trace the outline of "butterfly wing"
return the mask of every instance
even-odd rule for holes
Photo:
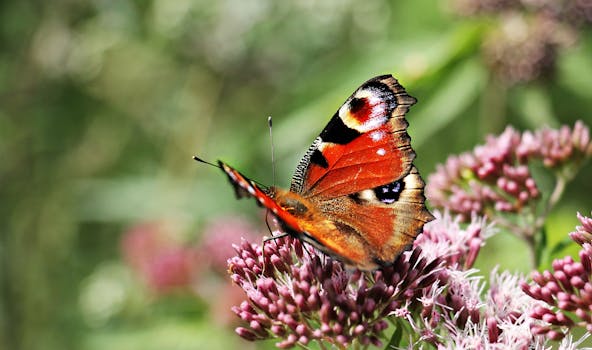
[[[403,177],[409,172],[415,154],[410,145],[410,138],[406,132],[407,122],[404,117],[409,107],[416,102],[390,74],[369,79],[355,91],[338,110],[321,133],[315,140],[300,162],[292,179],[291,190],[306,197],[334,198],[390,183]]]
[[[425,184],[413,164],[415,154],[410,145],[410,138],[406,131],[405,112],[416,102],[391,75],[371,79],[358,88],[339,109],[299,163],[292,182],[291,191],[298,193],[322,214],[311,220],[304,216],[300,218],[300,226],[304,228],[303,239],[314,243],[327,253],[336,255],[349,264],[362,269],[371,269],[391,263],[415,238],[422,230],[425,223],[431,221],[433,217],[426,207],[423,191]]]
[[[238,197],[251,196],[275,215],[286,232],[313,245],[327,254],[335,256],[350,266],[368,270],[392,263],[398,254],[411,244],[426,223],[434,218],[425,207],[424,183],[412,163],[415,157],[406,128],[408,124],[404,117],[408,108],[416,102],[391,75],[375,77],[366,82],[349,97],[314,142],[298,165],[289,191],[273,189],[265,191],[238,171],[219,161],[220,168],[226,173],[234,187]]]
[[[304,230],[301,226],[300,221],[298,218],[288,212],[284,207],[285,206],[278,203],[275,198],[275,190],[267,191],[260,188],[256,183],[245,176],[235,169],[221,161],[218,161],[219,166],[227,176],[230,182],[234,187],[237,198],[250,197],[254,197],[257,201],[259,205],[271,211],[281,221],[285,228],[292,232],[300,232]]]

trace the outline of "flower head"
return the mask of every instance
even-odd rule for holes
[[[473,214],[470,224],[463,227],[460,223],[461,216],[453,216],[448,212],[443,213],[437,210],[433,212],[436,219],[424,226],[423,233],[416,238],[414,246],[422,248],[423,255],[429,258],[434,259],[438,257],[444,261],[444,266],[450,267],[456,269],[467,270],[472,267],[486,239],[495,233],[493,226],[487,224],[486,220]]]
[[[548,76],[554,72],[559,48],[569,45],[573,40],[565,38],[567,30],[562,22],[553,17],[542,14],[535,16],[527,16],[517,11],[509,15],[504,16],[500,18],[500,24],[497,30],[490,32],[483,45],[483,52],[486,63],[497,77],[509,85],[535,80],[540,77]]]
[[[536,161],[542,161],[543,165],[552,171],[559,170],[559,175],[568,174],[572,177],[584,161],[592,156],[592,142],[590,142],[589,128],[578,120],[572,129],[566,126],[557,130],[544,128],[534,132],[521,133],[510,127],[498,136],[488,136],[485,144],[477,146],[472,152],[449,157],[444,165],[439,165],[435,173],[429,176],[426,194],[434,205],[445,208],[468,217],[472,213],[494,217],[502,212],[519,214],[534,207],[541,198],[540,189],[533,177],[529,165]]]
[[[462,214],[467,218],[473,212],[481,215],[499,211],[512,212],[518,212],[523,208],[539,198],[540,192],[527,166],[517,153],[521,143],[521,134],[509,126],[499,137],[488,136],[486,144],[478,146],[470,153],[449,157],[444,165],[438,165],[436,173],[429,176],[426,194],[434,205],[447,208],[453,212]]]
[[[277,344],[281,349],[298,345],[306,345],[313,340],[347,346],[355,342],[363,345],[380,344],[379,335],[389,326],[384,317],[393,314],[406,315],[402,311],[415,303],[423,288],[435,282],[439,259],[429,260],[423,257],[419,248],[401,254],[391,266],[373,272],[349,271],[341,263],[326,256],[310,247],[303,247],[301,241],[291,238],[280,238],[265,244],[265,249],[245,240],[235,248],[238,255],[228,260],[232,280],[246,292],[248,300],[232,309],[247,325],[237,328],[237,333],[245,339],[252,340],[274,337],[283,339]]]
[[[481,310],[485,305],[479,296],[484,284],[468,270],[472,266],[486,238],[493,233],[492,227],[476,215],[468,226],[461,226],[459,218],[446,213],[434,212],[436,219],[424,226],[424,232],[418,236],[412,249],[401,254],[392,265],[373,272],[352,271],[345,269],[343,264],[324,255],[292,238],[282,238],[266,243],[264,248],[244,240],[235,248],[238,255],[228,260],[232,280],[246,292],[247,300],[232,309],[245,322],[244,326],[237,328],[237,333],[246,339],[253,340],[275,337],[281,339],[277,346],[286,347],[317,341],[343,346],[354,344],[380,344],[379,337],[387,325],[386,318],[397,318],[412,325],[424,341],[439,344],[437,330],[442,321],[463,325],[481,320]]]
[[[430,291],[422,300],[435,299],[429,304],[434,305],[430,314],[422,313],[422,317],[410,324],[414,332],[420,334],[430,334],[432,337],[421,337],[415,346],[420,346],[421,342],[426,342],[430,343],[439,349],[455,349],[459,348],[482,349],[520,349],[539,348],[545,341],[544,337],[533,333],[531,329],[535,322],[527,313],[539,303],[523,293],[518,282],[521,278],[506,272],[499,274],[494,271],[491,280],[491,288],[487,294],[482,293],[485,287],[482,278],[476,275],[476,270],[461,271],[453,270],[448,280],[444,285]]]
[[[539,153],[534,152],[534,155],[540,157],[546,167],[554,169],[560,169],[565,167],[577,169],[581,164],[584,161],[592,155],[592,145],[589,128],[581,121],[577,121],[572,130],[567,126],[563,126],[559,129],[552,129],[546,128],[541,130],[537,136],[539,140]]]
[[[532,327],[534,333],[544,334],[549,338],[557,340],[563,338],[568,330],[575,326],[585,327],[588,332],[592,332],[592,240],[591,219],[578,215],[582,226],[578,226],[569,236],[582,246],[579,255],[579,262],[569,256],[552,261],[552,270],[532,273],[532,283],[522,283],[522,288],[526,294],[543,303],[532,310],[529,316],[542,322]]]

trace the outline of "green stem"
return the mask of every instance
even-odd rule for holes
[[[567,179],[559,174],[553,190],[547,201],[541,214],[536,218],[532,228],[532,232],[527,238],[527,242],[529,245],[531,256],[531,260],[534,268],[538,268],[541,262],[542,252],[546,249],[547,241],[545,235],[544,228],[546,220],[550,212],[557,204],[561,198],[565,190],[567,183]]]
[[[535,239],[535,235],[527,235],[523,237],[528,247],[530,264],[532,269],[537,269],[540,263],[540,256],[537,252],[537,240]]]
[[[547,217],[550,212],[559,201],[565,190],[567,184],[566,177],[559,175],[556,182],[555,187],[553,191],[548,200],[544,210],[541,216],[537,218],[535,226],[538,232],[544,225],[545,221]]]

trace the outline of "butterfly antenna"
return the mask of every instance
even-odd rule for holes
[[[272,118],[270,115],[268,118],[268,124],[270,139],[271,154],[272,166],[272,183],[274,187],[276,184],[276,172],[275,167],[276,169],[275,156],[272,127]]]
[[[192,158],[196,161],[202,163],[218,168],[220,168],[222,167],[218,164],[213,163],[205,160],[194,155]]]
[[[213,163],[205,160],[194,155],[192,158],[196,161],[202,163],[218,168],[221,169],[223,168],[218,164]],[[260,187],[264,189],[266,189],[269,187],[255,180],[251,180],[254,182]]]

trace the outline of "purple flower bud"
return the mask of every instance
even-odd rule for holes
[[[489,341],[489,343],[497,343],[498,341],[499,333],[500,331],[498,327],[496,318],[494,317],[488,317],[486,323],[487,321],[487,326]]]
[[[242,327],[239,327],[235,330],[238,335],[245,339],[250,341],[254,341],[258,339],[258,337],[251,331],[247,329]]]
[[[364,334],[366,331],[366,327],[364,327],[364,325],[359,324],[361,325],[357,325],[353,330],[353,334],[356,336],[358,336]]]
[[[270,327],[271,332],[276,336],[281,337],[283,337],[284,336],[286,332],[283,326],[282,326],[275,324]]]
[[[366,299],[362,308],[362,310],[363,314],[367,317],[369,317],[373,314],[376,309],[376,302],[372,299]]]
[[[344,329],[342,325],[338,323],[334,323],[336,324],[333,324],[332,329],[333,333],[339,335],[343,333]],[[343,343],[342,341],[341,343]]]
[[[559,271],[555,271],[554,276],[557,281],[566,289],[571,289],[571,286],[569,280],[567,276],[562,270],[557,270]]]
[[[336,339],[337,343],[344,345],[348,344],[349,342],[349,338],[346,336],[342,334],[340,334],[336,336]]]
[[[309,329],[303,324],[298,324],[295,329],[296,333],[302,336],[306,335],[309,333]]]
[[[382,347],[382,341],[375,336],[372,336],[370,337],[370,341],[374,346],[378,347]]]
[[[298,337],[297,336],[293,334],[289,334],[285,340],[276,344],[277,347],[280,348],[284,349],[293,347],[296,343],[298,341]]]
[[[550,331],[546,332],[546,337],[551,340],[558,341],[564,338],[565,335],[561,332],[554,330],[548,330]]]

